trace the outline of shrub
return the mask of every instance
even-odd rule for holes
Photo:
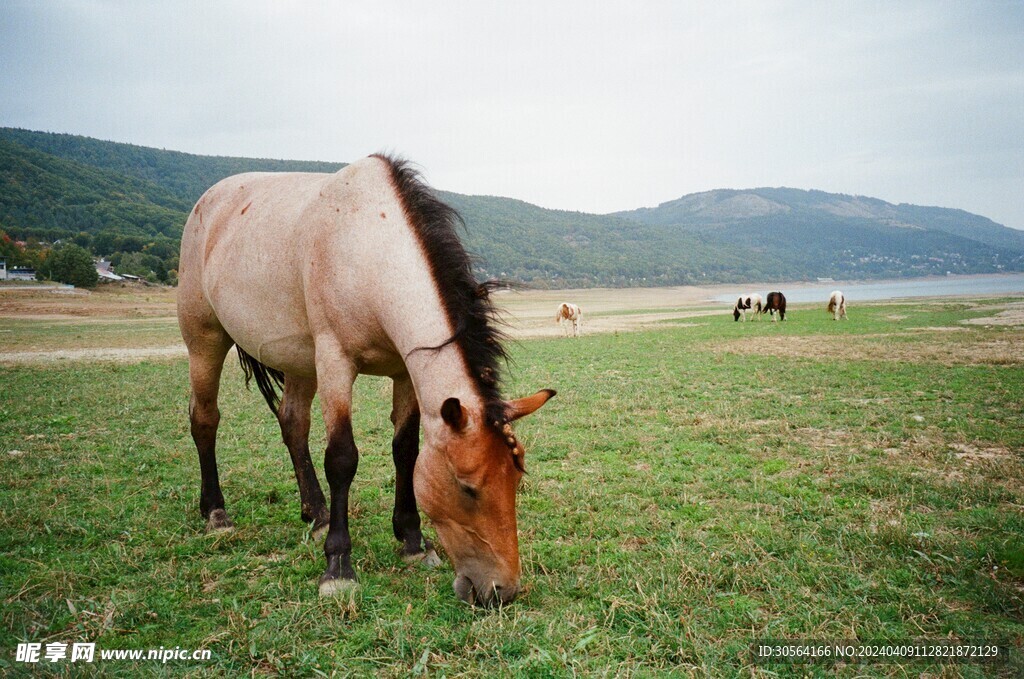
[[[73,285],[77,287],[90,288],[94,287],[98,284],[99,278],[92,257],[88,251],[76,244],[71,243],[63,245],[53,251],[47,259],[45,267],[46,273],[50,279]]]

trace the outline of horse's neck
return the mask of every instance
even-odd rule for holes
[[[404,363],[415,388],[425,430],[429,428],[432,419],[440,420],[440,408],[446,399],[456,397],[468,408],[478,404],[479,397],[457,343],[451,343],[438,350],[430,349],[444,344],[453,336],[453,330],[431,269],[414,229],[405,219],[375,220],[359,233],[360,239],[352,244],[359,260],[354,266],[362,280],[369,282],[364,289],[364,301],[376,310],[377,321]],[[379,198],[381,203],[367,214],[400,215],[404,212],[396,196],[388,194]]]
[[[479,404],[480,399],[474,382],[471,378],[461,349],[456,342],[446,343],[454,333],[430,272],[411,275],[405,274],[392,282],[381,324],[400,355],[412,380],[420,407],[424,428],[428,431],[432,422],[439,423],[441,406],[447,398],[458,398],[463,405],[471,408]]]
[[[459,398],[463,405],[470,405],[478,400],[475,384],[470,378],[467,366],[460,349],[456,343],[452,343],[440,349],[434,349],[440,342],[413,347],[405,356],[405,364],[415,386],[418,400],[423,408],[439,413],[441,404],[448,398]]]

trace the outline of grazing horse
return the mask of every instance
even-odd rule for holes
[[[760,295],[756,293],[752,293],[738,298],[733,310],[734,321],[739,321],[741,314],[745,323],[747,319],[747,310],[751,311],[755,320],[762,309],[762,299]]]
[[[846,319],[846,309],[845,298],[842,292],[838,290],[831,292],[827,309],[828,313],[833,314],[833,319],[838,320],[841,318]]]
[[[582,326],[582,312],[579,306],[575,304],[563,302],[559,306],[556,315],[555,321],[563,327],[564,334],[568,337],[569,329],[571,323],[572,333],[573,337],[580,337]]]
[[[349,490],[359,462],[351,422],[353,382],[359,374],[387,376],[393,380],[393,456],[396,472],[393,530],[404,560],[439,563],[430,543],[422,535],[417,503],[430,518],[455,568],[454,591],[464,601],[485,605],[510,602],[521,588],[515,493],[524,472],[524,449],[509,423],[537,410],[555,393],[549,389],[509,403],[500,397],[498,368],[506,355],[494,323],[495,308],[489,297],[492,284],[477,284],[456,231],[460,215],[439,200],[406,162],[377,154],[331,174],[293,173],[250,173],[227,178],[209,189],[194,207],[184,228],[179,273],[178,318],[189,356],[191,432],[198,451],[202,479],[200,509],[209,530],[231,528],[218,478],[214,446],[219,419],[217,397],[224,358],[234,344],[247,378],[253,377],[279,423],[294,466],[304,519],[328,531],[324,545],[327,566],[318,584],[322,596],[355,586],[348,518]],[[330,493],[329,514],[309,457],[310,406],[318,392],[328,439],[324,463]]]
[[[783,293],[775,291],[767,294],[766,300],[761,313],[768,312],[771,316],[773,321],[775,321],[775,312],[778,311],[779,316],[779,320],[784,321],[786,310],[786,299]]]

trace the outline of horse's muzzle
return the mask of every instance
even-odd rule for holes
[[[518,583],[511,585],[500,585],[492,582],[489,588],[478,587],[468,576],[458,574],[453,583],[453,589],[458,598],[467,603],[487,607],[510,604],[516,597],[520,589]]]

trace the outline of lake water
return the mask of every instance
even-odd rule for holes
[[[775,284],[747,289],[741,284],[737,286],[737,294],[726,294],[715,297],[716,301],[727,303],[733,302],[740,293],[759,292],[763,295],[770,290],[780,290],[785,294],[787,301],[793,303],[825,301],[832,290],[840,289],[850,302],[951,295],[1001,295],[1024,294],[1024,274],[1003,274],[989,276],[952,276],[944,278],[896,280],[850,283],[841,281],[821,283],[813,283]]]

